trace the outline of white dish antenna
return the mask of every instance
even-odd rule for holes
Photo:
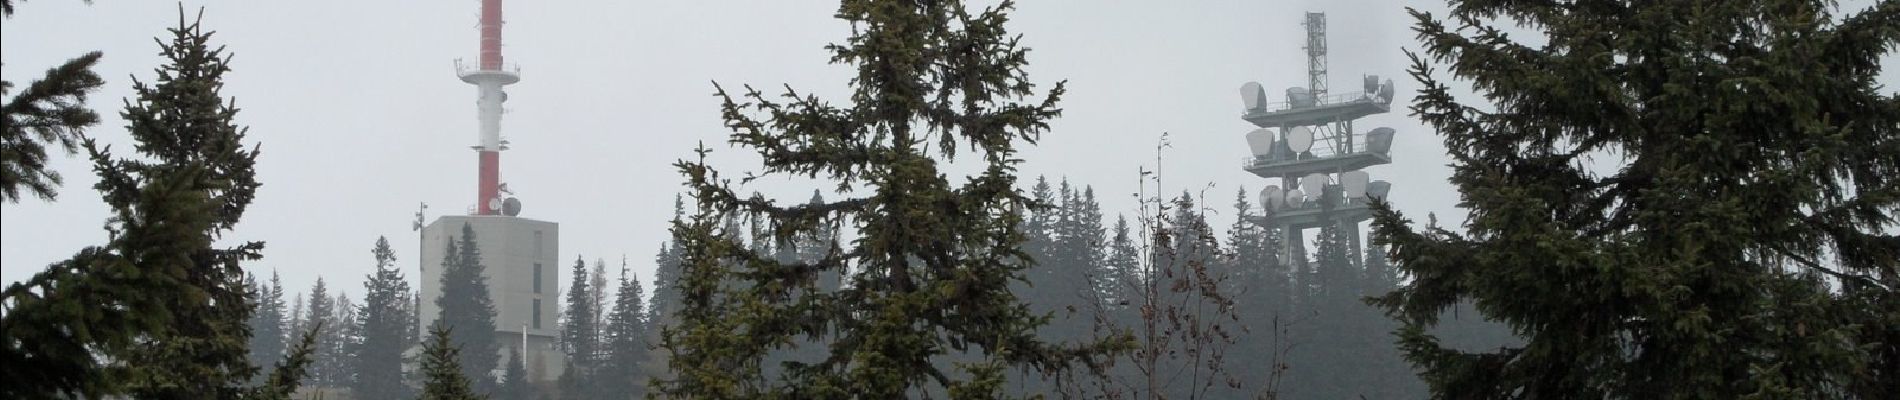
[[[1305,193],[1316,195],[1321,194],[1328,179],[1326,175],[1321,173],[1313,173],[1301,179],[1300,184],[1300,189]]]
[[[1380,180],[1369,183],[1367,189],[1367,196],[1385,199],[1392,185],[1386,181]]]
[[[1369,174],[1364,171],[1348,171],[1340,174],[1339,178],[1345,195],[1349,198],[1361,198],[1365,197],[1365,191],[1369,182]]]
[[[1261,191],[1260,196],[1261,207],[1266,210],[1278,210],[1285,204],[1285,194],[1283,190],[1276,185],[1269,185]]]
[[[1305,200],[1305,195],[1300,189],[1294,189],[1286,192],[1285,198],[1286,200],[1286,208],[1295,209],[1303,207]]]
[[[1299,126],[1288,129],[1286,133],[1286,143],[1293,152],[1298,153],[1306,152],[1311,149],[1313,142],[1313,134],[1312,130],[1304,126]]]
[[[1273,147],[1274,137],[1272,130],[1261,128],[1252,131],[1246,134],[1246,139],[1253,156],[1266,156],[1270,154]]]
[[[1257,82],[1247,82],[1241,86],[1240,91],[1246,109],[1250,111],[1263,110],[1267,107],[1266,95],[1263,86]]]

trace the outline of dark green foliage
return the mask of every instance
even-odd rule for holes
[[[101,180],[96,186],[114,212],[106,227],[113,233],[107,245],[89,248],[4,291],[4,321],[0,321],[1,371],[0,398],[20,398],[129,396],[143,398],[245,398],[295,387],[305,350],[294,351],[269,380],[271,388],[249,389],[241,387],[256,370],[248,358],[252,304],[239,263],[257,259],[263,244],[253,242],[226,249],[212,248],[213,241],[238,222],[258,186],[253,170],[257,152],[243,146],[244,129],[233,124],[236,108],[218,94],[229,56],[208,44],[211,34],[182,15],[170,41],[159,42],[168,64],[159,69],[155,85],[137,81],[123,113],[140,159],[115,159],[106,148],[84,142]]]
[[[1538,2],[1454,1],[1449,21],[1414,11],[1424,56],[1473,86],[1492,104],[1476,107],[1458,102],[1427,61],[1415,55],[1411,74],[1423,87],[1411,111],[1440,132],[1454,162],[1453,181],[1471,213],[1462,233],[1431,226],[1419,229],[1381,204],[1375,225],[1396,266],[1414,280],[1377,302],[1406,325],[1399,335],[1401,347],[1439,398],[1885,398],[1894,394],[1894,289],[1900,286],[1900,238],[1890,234],[1900,202],[1900,99],[1878,93],[1879,58],[1900,43],[1900,2],[1886,1],[1849,17],[1835,18],[1830,1],[1742,0],[1722,2]],[[1463,301],[1525,336],[1522,345],[1480,350],[1448,349],[1427,331],[1445,310]],[[1497,31],[1502,26],[1529,27],[1540,39],[1526,45]],[[1623,161],[1614,172],[1590,168],[1590,157]]]
[[[1015,188],[1015,141],[1034,139],[1059,112],[1053,105],[1062,92],[1060,84],[1038,103],[1015,102],[1035,94],[1022,72],[1026,52],[1003,27],[1009,3],[971,15],[959,1],[923,3],[844,0],[836,15],[856,28],[846,43],[830,46],[835,62],[856,66],[851,107],[841,108],[792,92],[779,99],[749,89],[736,98],[720,90],[732,144],[758,151],[765,161],[761,175],[822,177],[863,196],[818,204],[782,206],[758,196],[742,198],[703,161],[678,163],[700,207],[690,220],[675,225],[674,235],[682,241],[679,326],[666,328],[663,337],[675,378],[661,380],[659,389],[668,396],[707,398],[895,398],[926,395],[971,398],[998,397],[1005,366],[1059,371],[1096,352],[1094,348],[1050,346],[1033,335],[1045,319],[1035,316],[1007,289],[1031,264],[1021,246],[1025,239],[1016,209],[1032,203]],[[788,241],[827,225],[849,223],[861,236],[818,260],[787,263],[749,250],[739,233],[717,227],[734,217],[763,222],[774,242]],[[815,363],[788,362],[781,380],[762,380],[760,362],[768,352],[823,333],[837,335],[824,359]],[[937,167],[967,146],[979,156],[983,169],[956,186]],[[817,291],[817,276],[849,266],[846,286],[833,294]],[[932,362],[963,351],[974,358],[951,369]]]
[[[269,286],[255,285],[252,279],[247,277],[247,286],[251,286],[253,313],[249,323],[251,335],[247,352],[251,365],[267,365],[284,357],[286,341],[290,336],[286,334],[286,305],[283,299],[283,288],[277,274],[273,272]],[[253,379],[259,382],[267,377],[259,376]]]
[[[434,324],[452,331],[455,346],[463,351],[461,365],[463,376],[470,377],[477,390],[486,391],[493,388],[495,383],[491,373],[499,365],[500,345],[494,320],[496,314],[486,278],[483,274],[484,267],[472,226],[465,223],[460,240],[450,240],[443,260],[440,297],[435,300],[440,313]]]
[[[644,371],[640,368],[648,358],[648,322],[645,318],[644,291],[637,277],[632,275],[623,264],[613,307],[606,320],[604,350],[606,358],[597,375],[595,386],[600,392],[618,398],[644,398],[645,389]]]
[[[54,200],[62,180],[58,173],[47,169],[46,146],[58,146],[69,155],[76,152],[79,141],[83,139],[83,129],[99,122],[98,114],[84,107],[87,94],[103,85],[105,81],[90,70],[102,56],[100,52],[91,52],[48,70],[41,79],[30,83],[16,95],[0,104],[0,200],[14,202],[20,199],[19,188],[24,185],[31,194],[46,200]],[[13,13],[11,1],[0,2],[0,12],[10,19]],[[0,97],[15,89],[12,82],[0,80]]]
[[[310,291],[308,307],[304,312],[306,322],[316,334],[316,339],[310,371],[310,385],[322,388],[340,387],[346,382],[342,377],[346,372],[347,365],[346,355],[341,352],[337,342],[342,340],[341,330],[347,322],[337,320],[338,303],[335,297],[330,297],[326,282],[323,278],[319,277]]]
[[[509,355],[507,359],[502,380],[495,392],[493,398],[497,400],[528,400],[532,391],[519,347],[509,345]],[[563,379],[567,378],[564,374]]]
[[[367,277],[364,300],[355,322],[360,342],[352,350],[351,366],[355,376],[350,387],[353,397],[361,399],[391,399],[411,397],[410,390],[403,382],[402,354],[411,345],[410,332],[416,320],[406,304],[412,299],[412,293],[396,261],[396,257],[386,238],[379,237],[371,251],[376,263],[376,271]]]
[[[562,326],[561,339],[573,367],[565,370],[564,374],[573,374],[581,386],[586,386],[589,382],[591,369],[595,367],[599,346],[598,328],[593,324],[597,319],[592,299],[597,288],[591,288],[587,265],[578,255],[573,268],[573,277],[567,292],[566,319]]]
[[[1131,300],[1134,296],[1135,287],[1141,281],[1140,261],[1142,257],[1141,251],[1135,241],[1138,233],[1132,232],[1125,216],[1118,215],[1107,249],[1102,269],[1107,277],[1100,285],[1104,296],[1105,304],[1110,305],[1114,308],[1122,308],[1131,304]]]
[[[271,373],[264,377],[262,384],[251,389],[248,399],[261,400],[290,400],[299,387],[301,381],[307,377],[307,369],[311,362],[311,355],[314,349],[316,337],[315,329],[299,334],[296,344],[290,347],[282,360],[276,364]]]
[[[477,400],[487,398],[476,393],[464,372],[467,368],[460,365],[460,348],[453,344],[451,328],[439,324],[431,328],[428,341],[423,343],[423,357],[420,365],[424,379],[419,398],[425,400]]]

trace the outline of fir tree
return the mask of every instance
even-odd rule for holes
[[[509,346],[509,355],[507,359],[502,380],[493,397],[497,400],[529,400],[531,392],[527,374],[519,347],[515,346]],[[582,398],[578,396],[571,396],[568,398]]]
[[[1141,252],[1131,233],[1131,229],[1125,216],[1118,215],[1103,263],[1108,278],[1098,285],[1111,309],[1125,307],[1131,304],[1130,300],[1135,297],[1133,292],[1143,278],[1140,269]]]
[[[641,367],[648,357],[648,327],[645,319],[644,292],[639,280],[623,264],[613,309],[607,318],[605,351],[606,359],[595,384],[600,392],[620,398],[644,398],[644,382],[639,378],[643,373]]]
[[[300,337],[305,333],[310,331],[310,323],[305,318],[305,313],[306,309],[303,294],[300,292],[295,294],[291,303],[288,309],[289,320],[286,324],[288,333],[287,337]]]
[[[254,287],[252,304],[254,309],[250,323],[251,336],[248,349],[249,359],[252,365],[268,365],[285,356],[286,333],[285,304],[283,299],[281,282],[277,273],[273,272],[269,286],[253,284],[254,280],[247,278],[247,284]],[[267,377],[261,375],[254,378],[254,382],[260,382]]]
[[[780,206],[759,196],[742,198],[703,161],[678,163],[699,205],[697,214],[673,231],[683,241],[680,326],[666,328],[663,338],[675,378],[663,380],[659,389],[668,396],[713,398],[781,396],[812,398],[997,397],[1004,369],[1011,366],[1051,371],[1064,369],[1096,348],[1053,347],[1034,337],[1034,330],[1046,320],[1031,314],[1008,288],[1031,263],[1024,252],[1021,219],[1013,210],[1029,204],[1013,176],[1016,139],[1033,139],[1059,111],[1053,105],[1063,90],[1060,84],[1038,103],[1016,103],[1034,93],[1021,68],[1026,51],[1003,27],[1010,2],[971,15],[958,1],[924,2],[845,0],[836,15],[856,28],[846,43],[829,47],[836,61],[857,66],[851,108],[836,108],[813,97],[787,92],[785,104],[752,89],[735,98],[719,89],[732,143],[760,151],[765,174],[819,176],[867,195],[819,204]],[[850,246],[821,260],[786,264],[754,252],[716,227],[734,215],[768,221],[774,240],[786,241],[828,222],[849,221],[860,235]],[[782,381],[760,382],[759,360],[771,350],[823,331],[837,335],[824,361],[786,364]],[[966,146],[979,155],[984,168],[957,188],[936,168]],[[848,266],[848,285],[834,294],[819,294],[815,281],[820,272]],[[948,370],[933,363],[953,352],[969,352],[973,359]]]
[[[1900,284],[1900,237],[1889,234],[1900,199],[1900,99],[1879,93],[1880,58],[1900,41],[1900,2],[1883,1],[1863,12],[1837,19],[1831,1],[1746,0],[1723,2],[1530,2],[1452,1],[1451,21],[1413,11],[1425,57],[1415,55],[1411,75],[1423,86],[1411,110],[1440,133],[1453,160],[1452,179],[1471,213],[1459,232],[1432,226],[1419,228],[1378,202],[1375,234],[1411,281],[1378,303],[1405,324],[1399,345],[1439,398],[1590,398],[1617,399],[1890,397],[1896,387],[1893,362],[1896,313],[1842,296],[1893,299]],[[1427,330],[1443,311],[1462,301],[1524,335],[1524,344],[1497,349],[1466,350],[1443,347]],[[1468,83],[1493,104],[1473,107],[1455,98],[1427,59],[1446,65],[1450,76]],[[1586,160],[1604,157],[1623,162],[1614,172],[1592,169]],[[1498,31],[1500,26],[1532,29],[1532,45]]]
[[[435,300],[440,313],[434,324],[452,332],[454,346],[464,352],[460,363],[462,374],[473,382],[477,390],[486,391],[496,386],[492,373],[499,365],[500,342],[496,335],[495,312],[486,278],[483,274],[484,266],[472,226],[465,223],[460,240],[450,240],[444,257],[440,296]]]
[[[234,124],[236,108],[219,95],[229,56],[209,44],[211,34],[181,14],[169,40],[159,42],[166,65],[160,68],[155,82],[134,81],[135,97],[127,100],[123,115],[140,159],[118,159],[92,141],[83,142],[102,180],[95,185],[114,214],[106,225],[111,234],[107,245],[88,248],[22,282],[10,285],[0,297],[6,309],[0,323],[1,397],[18,398],[131,396],[165,398],[205,397],[236,398],[255,392],[241,387],[256,370],[248,360],[251,309],[240,263],[257,259],[263,243],[249,242],[230,248],[213,248],[214,241],[238,223],[259,185],[253,172],[256,150],[244,148],[244,129]],[[39,129],[19,124],[9,115],[6,130]],[[74,90],[28,91],[63,96]]]
[[[95,51],[70,60],[47,71],[41,79],[29,83],[17,94],[0,105],[0,201],[19,202],[22,185],[34,196],[50,201],[55,199],[62,179],[58,172],[47,169],[46,147],[56,146],[70,155],[77,151],[77,145],[83,138],[83,130],[99,122],[98,114],[84,106],[89,93],[104,85],[104,80],[91,70],[103,54]],[[14,16],[11,1],[0,2],[0,13],[9,20]],[[15,87],[12,82],[0,80],[0,97],[9,94]]]
[[[312,356],[312,365],[310,370],[311,384],[320,387],[337,387],[341,383],[338,378],[343,372],[345,358],[337,345],[341,338],[341,324],[336,319],[338,312],[336,298],[330,296],[325,279],[319,276],[311,289],[308,308],[304,310],[306,323],[311,325],[317,336]]]
[[[597,290],[591,287],[587,264],[578,255],[573,268],[572,282],[567,292],[566,322],[562,327],[561,337],[563,345],[568,354],[569,368],[564,368],[563,375],[570,375],[574,384],[582,387],[591,385],[591,371],[596,365],[595,361],[598,354],[599,338],[593,335],[599,330],[592,324],[596,319],[593,307],[593,292]]]
[[[464,373],[467,369],[460,365],[460,347],[453,344],[451,328],[438,324],[431,328],[429,341],[423,343],[423,356],[421,367],[424,378],[420,399],[425,400],[478,400],[486,397],[476,394],[470,381]]]
[[[365,297],[356,322],[360,336],[360,343],[353,352],[352,365],[355,375],[351,388],[353,397],[365,399],[390,399],[411,397],[408,388],[404,383],[402,371],[403,353],[410,345],[410,332],[415,321],[407,305],[412,296],[408,283],[396,262],[396,257],[386,238],[380,236],[371,251],[376,265],[376,271],[369,275],[365,284]]]

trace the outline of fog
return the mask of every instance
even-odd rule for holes
[[[257,169],[263,188],[229,241],[266,240],[265,258],[251,267],[281,273],[286,286],[300,291],[320,276],[354,295],[373,266],[368,249],[379,235],[388,236],[413,282],[418,234],[410,228],[419,204],[428,203],[427,218],[469,211],[475,190],[475,89],[454,76],[453,60],[476,58],[478,1],[421,0],[296,2],[188,1],[188,14],[203,9],[204,22],[235,57],[224,93],[244,109],[237,118],[263,150]],[[702,142],[716,149],[715,165],[735,176],[754,168],[756,159],[726,148],[712,82],[734,89],[748,83],[772,93],[785,86],[843,103],[850,69],[828,64],[824,44],[842,40],[850,28],[831,16],[836,4],[819,1],[624,2],[519,0],[506,3],[505,56],[521,68],[522,82],[511,86],[502,131],[511,144],[502,157],[502,178],[525,204],[522,216],[561,224],[560,257],[616,260],[626,257],[632,270],[648,281],[682,179],[671,165]],[[1394,182],[1391,199],[1400,210],[1421,221],[1432,212],[1447,226],[1462,221],[1440,140],[1402,110],[1416,85],[1404,76],[1402,47],[1414,46],[1403,2],[1387,0],[1317,1],[1224,1],[1194,2],[1024,2],[1009,25],[1031,47],[1029,76],[1045,89],[1067,79],[1064,114],[1038,144],[1022,152],[1024,181],[1042,175],[1096,188],[1107,214],[1134,213],[1139,169],[1153,169],[1157,139],[1167,131],[1171,146],[1161,155],[1166,193],[1205,189],[1215,227],[1230,223],[1233,193],[1241,187],[1256,191],[1268,182],[1239,169],[1247,130],[1236,88],[1246,81],[1259,81],[1272,93],[1306,83],[1302,12],[1328,12],[1331,85],[1356,89],[1363,73],[1393,78],[1400,90],[1392,112],[1359,121],[1359,129],[1397,128],[1392,164],[1367,169],[1373,178]],[[99,49],[106,56],[95,70],[108,81],[89,101],[104,120],[87,135],[129,154],[130,142],[117,115],[135,77],[150,80],[160,60],[153,40],[176,22],[179,5],[169,2],[84,2],[26,1],[0,28],[8,81],[28,81],[68,58]],[[82,157],[55,156],[50,165],[67,179],[57,202],[28,199],[0,206],[0,281],[17,282],[88,245],[104,244],[107,209],[93,190],[91,164]],[[767,179],[747,187],[779,198],[803,201],[816,184]],[[1881,80],[1891,92],[1897,79],[1890,69]]]

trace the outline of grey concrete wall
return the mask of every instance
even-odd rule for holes
[[[503,359],[507,360],[508,348],[522,346],[522,333],[525,325],[529,352],[524,357],[531,361],[530,374],[549,380],[557,378],[565,361],[564,355],[555,344],[558,332],[561,269],[569,266],[560,262],[558,223],[506,216],[467,215],[441,217],[423,229],[420,262],[420,324],[426,330],[440,314],[435,302],[440,295],[441,265],[448,242],[460,240],[464,223],[474,230],[477,244],[481,251],[491,297],[497,313],[495,321]]]

